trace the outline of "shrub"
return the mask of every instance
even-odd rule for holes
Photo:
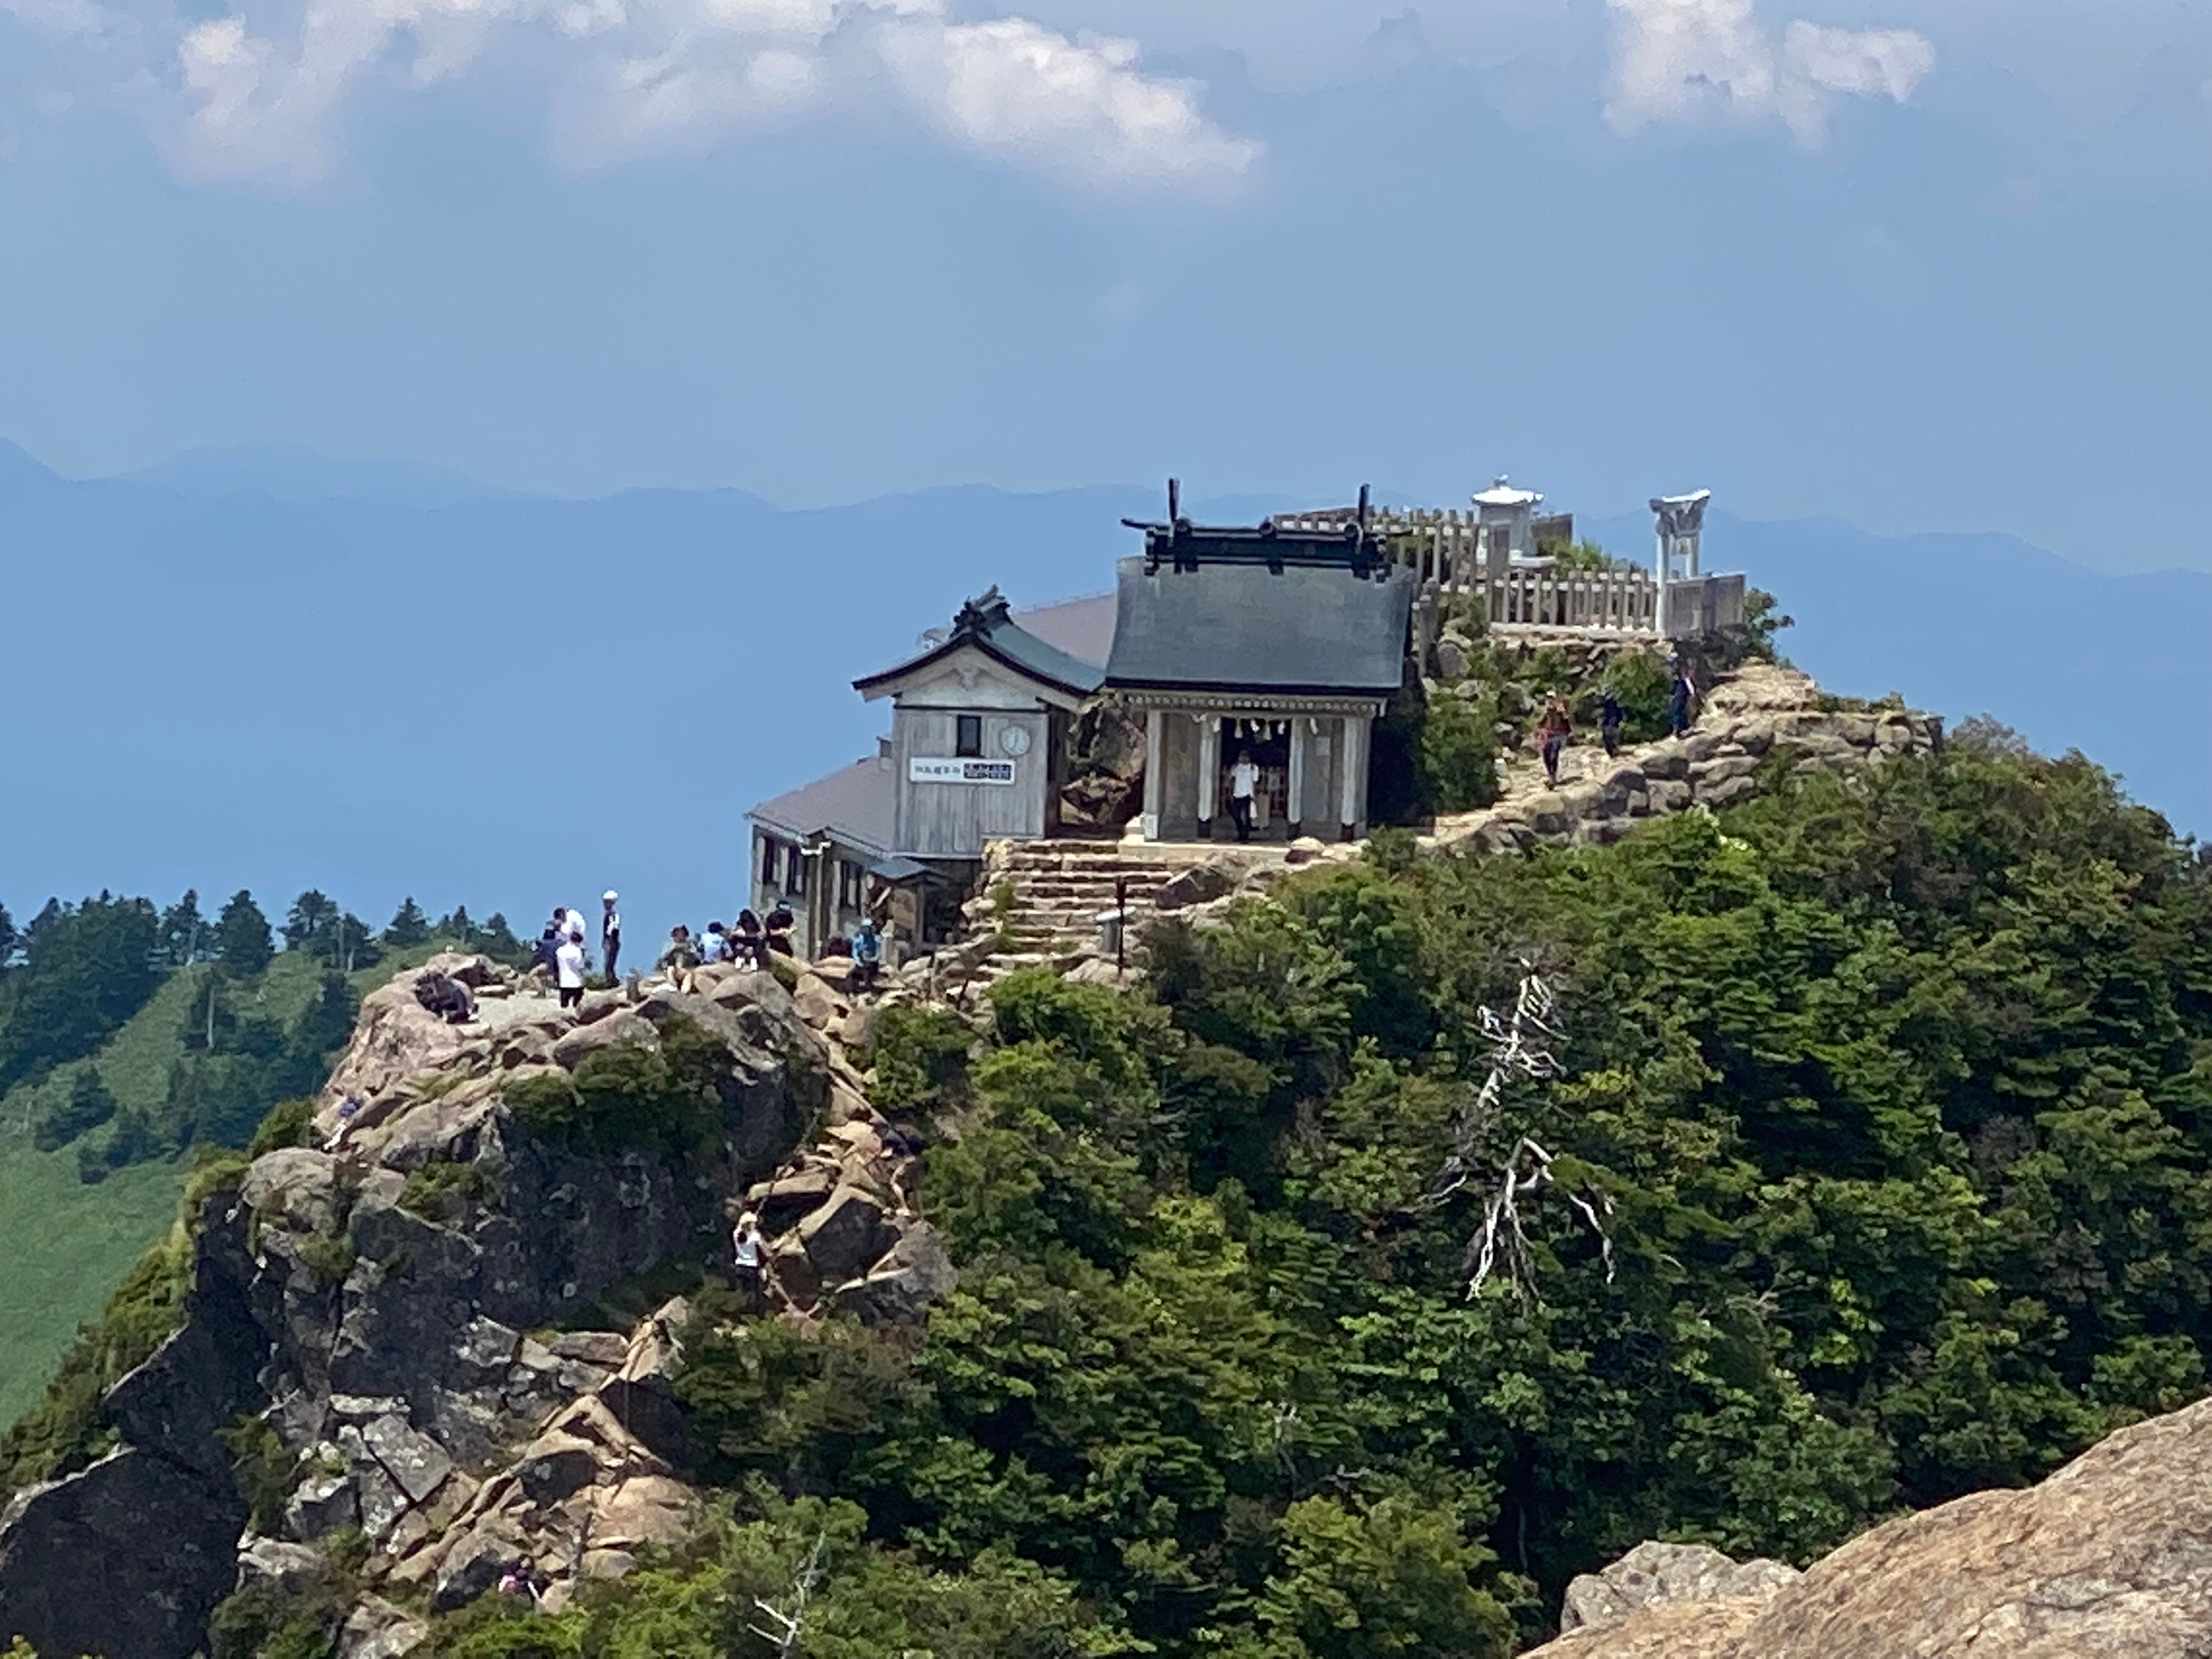
[[[53,1152],[113,1117],[118,1106],[96,1066],[88,1064],[76,1074],[64,1099],[40,1110],[33,1129],[33,1143],[40,1152]]]
[[[316,1108],[313,1099],[303,1097],[281,1101],[270,1109],[250,1138],[246,1150],[248,1159],[258,1158],[268,1152],[287,1147],[309,1145],[313,1137],[313,1120]]]
[[[1427,810],[1436,812],[1463,811],[1490,804],[1497,799],[1495,722],[1497,718],[1495,693],[1486,690],[1476,696],[1442,696],[1429,700],[1420,729],[1418,754],[1422,793]]]
[[[675,1015],[660,1026],[658,1043],[622,1042],[593,1051],[568,1075],[549,1073],[519,1080],[507,1087],[506,1100],[518,1123],[538,1138],[580,1152],[602,1154],[642,1149],[680,1158],[711,1146],[720,1134],[724,1049],[718,1041],[690,1019]]]
[[[424,1164],[410,1173],[399,1200],[399,1206],[435,1224],[452,1224],[465,1218],[470,1207],[494,1205],[501,1195],[500,1183],[489,1171],[476,1161],[439,1160]]]
[[[872,1022],[865,1061],[875,1072],[872,1097],[879,1109],[888,1112],[925,1110],[958,1102],[966,1097],[969,1056],[975,1037],[963,1019],[952,1010],[937,1005],[896,1004],[878,1008]]]
[[[1628,651],[1613,658],[1607,666],[1600,685],[1613,695],[1623,710],[1623,740],[1632,743],[1652,742],[1669,732],[1668,708],[1671,678],[1666,665],[1656,653],[1646,651]]]

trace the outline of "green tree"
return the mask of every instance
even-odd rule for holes
[[[405,949],[428,943],[433,935],[430,922],[412,896],[405,897],[381,935],[381,943],[389,948]],[[465,923],[465,912],[460,919]]]
[[[236,979],[248,978],[261,973],[274,957],[274,948],[269,921],[248,890],[240,890],[226,902],[216,923],[217,959],[226,974]]]
[[[1447,692],[1430,698],[1420,728],[1418,753],[1422,793],[1426,809],[1437,812],[1458,812],[1490,804],[1498,798],[1496,725],[1498,713],[1494,693],[1483,690],[1472,697]]]
[[[3,979],[14,961],[20,938],[15,926],[4,904],[0,904],[0,979]]]
[[[1282,1659],[1501,1659],[1514,1650],[1514,1622],[1499,1602],[1474,1583],[1491,1564],[1488,1551],[1466,1540],[1452,1512],[1397,1494],[1358,1508],[1333,1498],[1310,1498],[1291,1505],[1283,1519],[1283,1566],[1268,1582],[1256,1612],[1271,1640],[1266,1651]]]
[[[171,968],[182,968],[210,958],[215,954],[216,941],[215,931],[200,913],[196,890],[188,890],[177,902],[162,912],[159,929],[159,950],[161,960]]]
[[[334,931],[342,914],[336,902],[317,890],[308,889],[299,895],[290,905],[281,933],[288,950],[309,950],[325,945]]]
[[[158,915],[149,901],[102,894],[73,907],[52,899],[26,932],[23,959],[0,989],[0,1092],[21,1079],[41,1075],[54,1066],[89,1054],[150,996],[163,975],[158,956]]]

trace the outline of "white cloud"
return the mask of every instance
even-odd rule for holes
[[[964,145],[986,153],[1036,163],[1102,185],[1155,183],[1212,187],[1240,179],[1259,157],[1259,143],[1218,130],[1202,115],[1192,82],[1148,79],[1137,70],[1138,47],[1133,41],[1084,33],[1073,39],[1020,17],[963,24],[910,16],[882,32],[881,48],[919,108],[935,126]]]
[[[1902,104],[1934,66],[1935,48],[1924,35],[1900,28],[1857,30],[1826,27],[1800,20],[1789,23],[1778,45],[1749,0],[1607,0],[1613,23],[1613,70],[1606,114],[1610,124],[1625,133],[1666,119],[1782,120],[1803,143],[1817,144],[1824,135],[1828,105],[1836,95],[1885,96]]]
[[[248,179],[283,190],[313,185],[342,166],[346,122],[490,59],[524,66],[545,92],[554,155],[585,170],[615,167],[641,155],[703,150],[753,127],[804,116],[881,120],[888,87],[893,112],[959,150],[1081,185],[1217,192],[1237,187],[1257,161],[1262,146],[1220,127],[1205,114],[1199,85],[1147,72],[1134,42],[1063,32],[1024,17],[956,21],[944,0],[228,0],[225,15],[179,20],[168,1],[1,0],[0,7],[54,27],[128,37],[139,60],[113,76],[119,96],[142,111],[174,166],[189,178]]]

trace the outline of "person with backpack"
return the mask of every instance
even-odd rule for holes
[[[743,908],[738,914],[734,930],[729,936],[732,961],[741,967],[759,970],[766,968],[766,941],[760,919],[750,908]]]
[[[1609,690],[1601,692],[1599,720],[1601,738],[1606,754],[1609,759],[1618,756],[1620,732],[1624,718],[1623,711],[1616,696]]]
[[[1678,738],[1687,731],[1692,722],[1693,705],[1697,696],[1697,689],[1688,665],[1677,657],[1674,664],[1674,672],[1670,695],[1669,715],[1672,735]]]
[[[1564,697],[1554,692],[1548,700],[1537,730],[1540,751],[1550,785],[1556,787],[1559,781],[1559,762],[1565,742],[1571,729],[1571,720]]]
[[[850,940],[853,965],[847,980],[847,988],[857,995],[875,989],[880,982],[883,961],[883,941],[878,924],[872,916],[863,915],[855,925]]]

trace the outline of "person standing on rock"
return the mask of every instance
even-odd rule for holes
[[[1674,664],[1674,672],[1670,695],[1669,714],[1672,736],[1679,738],[1689,729],[1697,690],[1687,664],[1677,659]]]
[[[556,976],[560,1008],[573,1009],[580,1006],[586,985],[586,957],[581,927],[574,927],[556,951]]]
[[[760,1228],[758,1212],[749,1209],[740,1215],[732,1231],[732,1271],[736,1286],[747,1314],[757,1314],[763,1310],[763,1279],[766,1242]]]
[[[1255,794],[1260,770],[1248,751],[1242,752],[1230,770],[1230,810],[1239,842],[1249,842],[1253,823]]]
[[[853,964],[846,984],[855,995],[874,990],[879,983],[883,958],[883,944],[878,925],[872,916],[863,915],[856,923],[850,939]]]
[[[1600,710],[1600,732],[1604,750],[1608,758],[1618,757],[1620,731],[1624,718],[1623,710],[1615,695],[1609,690],[1601,694]]]
[[[1559,768],[1561,754],[1571,728],[1571,719],[1564,697],[1554,692],[1548,700],[1537,729],[1540,751],[1550,785],[1556,787],[1559,781]]]
[[[607,983],[611,988],[617,982],[617,963],[621,944],[622,924],[617,907],[618,894],[613,890],[608,890],[602,896],[603,912],[600,932],[603,959]]]

